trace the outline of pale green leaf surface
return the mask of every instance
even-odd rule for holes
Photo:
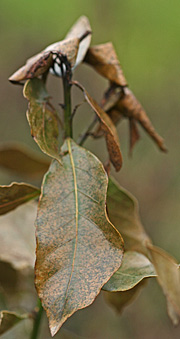
[[[152,264],[145,256],[139,253],[133,251],[129,251],[124,253],[124,255],[121,267],[117,270],[107,283],[103,286],[103,290],[110,291],[110,292],[125,291],[131,289],[135,286],[141,281],[146,278],[155,277],[156,273]]]
[[[105,205],[107,186],[108,179],[101,162],[91,153],[75,144],[71,139],[67,139],[62,147],[61,154],[65,154],[62,158],[62,166],[56,161],[54,161],[44,179],[36,223],[37,233],[36,289],[49,318],[51,334],[54,335],[62,325],[74,312],[91,304],[103,286],[121,264],[123,252],[123,244],[121,236],[109,221],[106,214]]]
[[[140,252],[147,255],[146,244],[150,242],[150,240],[145,231],[141,223],[139,215],[139,208],[137,200],[127,191],[118,184],[114,179],[110,178],[108,187],[107,198],[108,214],[110,219],[122,235],[125,243],[125,250],[130,250]]]

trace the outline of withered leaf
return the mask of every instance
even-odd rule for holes
[[[146,233],[140,220],[139,213],[139,208],[137,200],[127,191],[123,188],[119,186],[119,185],[114,179],[110,178],[108,188],[107,194],[107,198],[108,214],[110,219],[122,235],[125,243],[125,249],[129,251],[130,250],[140,252],[147,255],[146,244],[150,242],[150,240]]]
[[[1,242],[0,251],[0,261],[10,263],[13,268],[17,270],[21,270],[28,267],[33,269],[35,258],[35,237],[34,222],[36,217],[37,209],[37,204],[34,202],[28,202],[15,210],[7,214],[0,217],[0,244]]]
[[[7,213],[30,200],[34,199],[39,196],[40,192],[41,191],[37,188],[31,185],[23,183],[19,183],[13,182],[13,183],[7,186],[3,185],[4,186],[0,186],[0,215],[6,214]]]
[[[59,132],[58,125],[58,119],[56,111],[48,107],[48,97],[49,97],[44,84],[42,80],[36,78],[26,82],[24,89],[24,96],[28,99],[29,103],[27,114],[27,118],[31,129],[31,133],[34,139],[42,151],[46,154],[53,158],[56,158],[61,163],[60,157],[58,151],[58,136]]]
[[[124,88],[124,95],[121,96],[115,107],[120,113],[122,115],[127,118],[132,119],[133,117],[134,120],[139,122],[140,124],[155,142],[162,151],[166,152],[167,150],[164,144],[164,140],[158,135],[153,126],[146,113],[144,109],[140,103],[129,88]],[[136,136],[135,140],[137,141],[138,137],[138,135],[136,132]]]
[[[80,63],[83,61],[85,55],[90,44],[91,38],[91,28],[87,17],[82,16],[74,25],[67,35],[65,39],[61,41],[52,44],[47,47],[42,51],[34,56],[28,59],[25,65],[16,71],[9,79],[11,82],[16,83],[25,80],[40,76],[50,69],[51,73],[61,76],[61,70],[58,63],[56,61],[56,54],[60,55],[62,54],[66,56],[72,68],[76,67]]]
[[[179,323],[180,317],[180,271],[179,266],[175,259],[162,249],[152,245],[149,243],[147,247],[150,253],[150,257],[153,264],[155,268],[157,275],[157,279],[166,297],[167,303],[167,307],[168,313],[173,323],[176,325]]]
[[[89,64],[95,68],[95,70],[110,81],[117,84],[118,85],[123,86],[127,86],[127,82],[125,78],[115,51],[112,42],[107,43],[90,47],[87,53],[85,58],[85,62]]]
[[[82,91],[86,100],[91,107],[97,115],[99,118],[101,122],[101,127],[104,133],[106,141],[108,151],[110,159],[112,163],[116,170],[117,171],[121,170],[122,162],[122,157],[120,149],[118,134],[117,133],[116,128],[111,120],[107,114],[88,93],[83,86],[76,81],[73,81],[73,84],[80,88]]]
[[[82,39],[82,36],[88,32],[91,32],[91,27],[88,18],[85,16],[81,16],[77,21],[72,27],[68,33],[65,38],[67,39],[72,38],[77,38]],[[79,47],[75,63],[75,67],[80,64],[83,60],[86,54],[90,44],[91,40],[91,34],[88,35],[88,36],[81,41],[80,40]]]
[[[118,292],[112,292],[104,291],[104,294],[103,292],[106,301],[110,306],[114,307],[116,311],[117,311],[120,315],[126,306],[127,306],[135,300],[138,296],[141,291],[142,287],[144,287],[144,284],[145,286],[147,282],[146,280],[142,280],[141,282],[136,285],[132,288],[126,291]]]
[[[106,214],[105,205],[108,178],[100,161],[92,154],[88,151],[75,144],[71,139],[67,139],[62,148],[62,167],[57,161],[53,161],[48,172],[45,176],[43,184],[36,223],[37,231],[37,246],[36,277],[35,282],[38,294],[47,313],[49,319],[51,334],[55,335],[64,322],[76,311],[89,305],[92,303],[102,287],[112,275],[119,267],[122,261],[123,247],[122,239],[119,233],[109,221]]]
[[[128,251],[124,253],[124,255],[121,267],[117,270],[107,283],[103,286],[103,290],[109,291],[110,292],[125,291],[131,289],[135,286],[141,281],[146,278],[155,277],[156,275],[156,271],[155,273],[154,267],[147,257],[137,252],[133,251]]]
[[[10,330],[10,329],[21,321],[28,318],[29,317],[28,314],[25,314],[21,315],[14,312],[6,311],[1,311],[0,314],[0,335],[4,334],[6,331]]]
[[[0,166],[1,166],[7,169],[15,172],[22,175],[30,177],[38,177],[36,176],[42,177],[43,174],[47,171],[50,164],[50,161],[42,158],[38,153],[33,151],[27,147],[23,146],[19,144],[9,143],[5,144],[0,145]]]

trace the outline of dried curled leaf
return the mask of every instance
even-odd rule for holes
[[[105,290],[111,292],[126,291],[133,288],[134,287],[138,284],[144,279],[146,278],[155,277],[156,273],[154,267],[147,257],[137,252],[133,251],[128,251],[124,253],[124,255],[121,267],[117,270],[107,283],[103,286],[103,290]]]
[[[37,205],[33,202],[29,202],[19,207],[14,211],[0,217],[0,244],[1,242],[0,251],[0,261],[10,263],[13,268],[17,270],[21,270],[27,267],[32,268],[34,267],[35,255],[35,241],[34,222],[36,217],[37,209]]]
[[[76,81],[73,81],[73,84],[80,88],[82,91],[86,100],[91,107],[100,119],[101,125],[102,130],[103,130],[106,141],[108,151],[110,159],[112,163],[116,170],[117,171],[121,170],[122,162],[122,157],[120,149],[119,140],[116,129],[113,123],[109,117],[106,113],[88,93],[83,86]]]
[[[23,183],[15,183],[15,182],[7,186],[0,186],[0,215],[7,213],[30,200],[34,199],[39,196],[40,192],[39,189],[31,185]]]
[[[85,58],[85,62],[89,64],[95,68],[95,70],[110,81],[120,86],[127,86],[127,82],[125,78],[122,70],[112,43],[108,41],[108,43],[103,44],[90,47],[87,53]]]
[[[61,41],[52,44],[39,53],[27,60],[26,64],[15,72],[9,79],[11,82],[16,83],[25,80],[34,78],[39,76],[45,73],[50,69],[53,74],[61,76],[61,69],[56,59],[57,55],[61,56],[61,54],[66,55],[67,58],[72,68],[76,67],[80,63],[82,62],[89,46],[91,39],[91,28],[88,19],[85,17],[81,17],[75,24],[67,35],[65,39]]]
[[[43,158],[36,152],[33,151],[27,147],[20,145],[21,144],[7,143],[9,144],[4,144],[0,146],[0,166],[1,166],[7,169],[15,172],[22,175],[30,177],[38,177],[36,176],[42,177],[43,174],[47,171],[50,164],[50,161]]]
[[[81,16],[77,21],[72,27],[66,36],[66,39],[73,38],[77,38],[82,39],[82,36],[86,34],[87,32],[91,33],[91,27],[88,18],[85,16]],[[79,43],[79,47],[76,59],[75,66],[73,67],[75,67],[81,63],[83,61],[89,47],[91,40],[91,34],[89,34]]]
[[[152,245],[148,244],[147,248],[149,249],[150,255],[151,260],[155,268],[157,275],[157,279],[166,297],[167,303],[167,307],[168,313],[173,323],[176,325],[179,323],[180,319],[180,271],[179,266],[175,259],[162,249]]]
[[[140,124],[155,142],[162,151],[166,152],[167,150],[164,144],[164,140],[158,135],[153,126],[146,113],[144,109],[140,103],[136,98],[130,89],[126,88],[124,90],[124,94],[117,103],[116,107],[122,115],[130,119],[132,118],[138,122],[140,123]]]
[[[93,154],[75,144],[71,139],[67,139],[62,148],[62,167],[57,161],[53,161],[47,174],[44,179],[36,223],[37,231],[37,247],[36,278],[35,282],[38,294],[47,313],[49,320],[51,334],[55,335],[64,322],[76,311],[89,305],[92,303],[102,287],[112,275],[119,267],[122,261],[123,247],[122,238],[118,232],[109,221],[106,214],[105,204],[107,185],[107,176],[101,163]]]
[[[58,125],[58,117],[56,111],[47,107],[49,106],[48,98],[49,96],[47,92],[44,84],[42,80],[36,78],[26,82],[24,89],[24,94],[25,98],[29,101],[29,104],[27,113],[27,117],[29,124],[31,128],[31,132],[32,136],[42,151],[46,154],[53,158],[56,158],[61,163],[60,157],[58,151],[58,136],[59,132]]]
[[[107,194],[107,198],[108,214],[110,219],[122,235],[125,243],[125,249],[129,251],[135,251],[140,252],[148,256],[147,254],[146,243],[150,242],[150,238],[147,235],[140,220],[139,213],[139,208],[137,200],[127,191],[123,188],[119,186],[119,185],[114,179],[110,178],[108,188]]]
[[[26,314],[20,315],[14,312],[6,311],[1,311],[0,314],[0,335],[4,334],[6,332],[16,325],[21,321],[27,319],[29,317],[28,314]]]

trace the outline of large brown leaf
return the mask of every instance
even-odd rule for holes
[[[49,96],[47,92],[44,84],[42,80],[36,78],[26,82],[24,89],[24,94],[25,98],[29,101],[29,105],[27,113],[27,117],[29,124],[31,128],[31,133],[34,139],[42,151],[46,154],[53,158],[56,158],[60,163],[60,157],[58,151],[58,132],[59,134],[58,125],[58,119],[56,111],[48,107],[49,102],[48,101]]]
[[[19,144],[9,143],[7,144],[2,144],[0,147],[0,166],[1,166],[7,169],[15,172],[18,174],[30,177],[42,177],[43,174],[47,171],[50,164],[50,161],[43,158],[36,152],[33,152],[32,150],[27,147],[26,147]]]
[[[108,41],[108,43],[103,44],[90,47],[85,58],[85,62],[86,62],[95,68],[95,70],[108,79],[108,80],[121,86],[127,86],[127,82],[125,78],[122,70],[112,43]]]
[[[125,249],[128,250],[137,251],[147,255],[146,243],[151,241],[150,240],[146,233],[140,220],[139,213],[139,208],[137,200],[127,191],[123,188],[119,186],[119,185],[114,179],[110,178],[109,181],[107,197],[108,214],[110,219],[122,235],[125,243]]]
[[[89,94],[83,86],[76,81],[73,81],[73,84],[80,88],[82,91],[86,100],[97,115],[99,118],[101,123],[101,127],[104,133],[106,141],[108,151],[110,159],[112,163],[116,170],[117,171],[121,170],[122,162],[122,157],[120,149],[119,140],[117,133],[116,127],[114,125],[112,121],[106,113],[98,104]]]
[[[168,314],[175,325],[179,324],[180,316],[180,271],[179,266],[176,260],[166,252],[160,248],[157,247],[150,244],[148,244],[148,249],[150,252],[150,257],[153,264],[155,268],[157,275],[157,279],[166,297]]]
[[[34,222],[36,217],[37,209],[37,204],[34,202],[29,202],[19,207],[14,211],[0,217],[0,261],[10,263],[13,268],[17,270],[21,270],[27,267],[32,268],[34,267],[35,255],[35,235]]]
[[[31,185],[23,183],[15,183],[15,182],[7,186],[0,186],[0,215],[2,215],[9,212],[19,206],[30,200],[34,199],[39,196],[40,192],[39,189]]]
[[[26,314],[20,315],[14,312],[6,311],[1,311],[0,314],[0,335],[4,334],[6,332],[12,328],[12,327],[16,325],[21,321],[27,319],[29,317],[28,314]]]
[[[121,267],[117,270],[107,283],[103,286],[103,290],[105,290],[111,292],[126,291],[133,288],[134,287],[142,281],[143,279],[157,276],[154,267],[147,257],[137,252],[133,251],[128,251],[124,253],[124,255]]]
[[[49,319],[51,334],[55,335],[67,318],[71,316],[74,312],[91,304],[105,283],[119,267],[122,261],[123,247],[122,239],[119,233],[109,221],[106,214],[105,203],[108,178],[100,161],[91,153],[75,144],[71,139],[67,139],[62,148],[62,167],[57,161],[53,161],[47,174],[44,179],[36,223],[37,231],[37,250],[36,273],[36,286],[38,294],[47,313]]]

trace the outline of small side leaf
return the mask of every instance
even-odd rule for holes
[[[155,277],[156,273],[153,266],[147,257],[137,252],[131,251],[129,251],[124,253],[124,255],[121,267],[117,270],[107,283],[103,286],[103,290],[105,290],[111,292],[125,291],[133,288],[134,287],[144,279],[146,278]]]
[[[15,183],[15,182],[7,186],[0,186],[0,215],[7,213],[28,201],[34,199],[38,196],[40,195],[40,190],[37,188],[31,185],[23,183]]]
[[[36,142],[40,148],[43,152],[51,157],[56,159],[61,163],[60,157],[58,151],[58,132],[59,134],[58,125],[58,119],[57,115],[55,111],[48,108],[48,98],[49,96],[47,92],[44,84],[42,80],[36,78],[26,82],[24,89],[24,94],[25,98],[29,101],[29,105],[27,113],[27,117],[29,124],[31,128],[31,133]]]
[[[168,313],[173,323],[176,325],[179,323],[180,317],[180,271],[179,266],[175,259],[162,249],[152,245],[149,243],[147,247],[150,253],[150,257],[153,264],[155,268],[157,275],[157,279],[166,297],[167,301],[167,307]]]
[[[105,205],[107,185],[108,179],[102,164],[93,154],[75,144],[71,139],[67,139],[62,148],[62,167],[57,161],[53,161],[47,174],[44,179],[36,223],[37,231],[37,243],[36,278],[35,282],[38,294],[47,313],[49,320],[51,334],[55,335],[64,322],[76,311],[86,307],[91,304],[99,293],[102,287],[112,275],[119,267],[122,261],[123,249],[123,242],[121,236],[108,219],[106,213]]]
[[[106,141],[108,151],[110,159],[112,163],[116,170],[117,171],[121,170],[122,162],[122,157],[120,149],[119,140],[116,128],[113,123],[112,121],[106,113],[88,93],[83,86],[76,81],[73,81],[73,84],[80,88],[82,91],[86,100],[91,107],[97,115],[99,118],[101,122],[101,127],[104,133]]]
[[[146,248],[146,243],[151,242],[144,229],[141,223],[139,215],[139,208],[137,200],[127,191],[121,187],[119,185],[114,179],[110,178],[109,183],[107,197],[108,214],[110,219],[122,235],[125,242],[125,249],[140,252],[148,256]]]
[[[127,86],[127,82],[125,78],[115,51],[112,42],[107,43],[90,47],[85,58],[85,62],[86,62],[95,68],[95,70],[108,79],[108,80],[121,86]]]
[[[41,156],[27,147],[21,145],[19,144],[9,143],[7,144],[2,144],[0,147],[0,166],[1,166],[7,169],[15,172],[22,175],[30,177],[38,177],[36,176],[42,177],[43,174],[48,170],[50,163],[50,161],[42,158]]]
[[[26,314],[20,315],[14,312],[6,311],[1,311],[0,314],[0,335],[4,334],[6,332],[23,320],[27,319],[28,318],[28,314]]]

